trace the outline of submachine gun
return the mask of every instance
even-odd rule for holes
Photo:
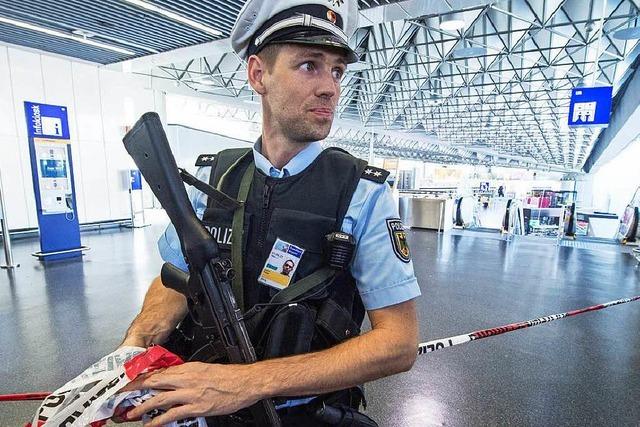
[[[161,276],[164,283],[173,283],[175,287],[182,288],[189,302],[191,318],[201,327],[205,335],[213,345],[214,340],[221,340],[229,363],[251,363],[258,360],[244,323],[242,313],[237,307],[230,283],[234,274],[231,262],[220,258],[218,244],[196,216],[188,197],[178,168],[168,142],[159,117],[156,113],[150,112],[143,115],[123,139],[126,150],[130,154],[175,227],[189,270],[188,275],[168,262],[163,265]],[[256,424],[260,426],[282,426],[272,399],[265,399],[249,408]]]

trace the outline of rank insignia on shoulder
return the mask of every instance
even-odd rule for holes
[[[202,154],[200,155],[199,155],[196,161],[195,166],[199,167],[206,166],[211,166],[216,156],[215,154]]]
[[[409,245],[408,245],[406,233],[400,219],[393,218],[386,220],[387,226],[389,233],[394,253],[402,262],[409,263],[411,259]]]
[[[360,177],[377,183],[384,183],[391,172],[384,169],[378,168],[373,166],[367,165]]]

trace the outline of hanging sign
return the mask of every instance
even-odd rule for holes
[[[572,89],[572,94],[569,109],[568,125],[572,127],[607,127],[609,123],[612,101],[612,86],[604,87],[580,87]]]

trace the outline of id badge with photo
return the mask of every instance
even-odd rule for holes
[[[279,289],[283,289],[289,286],[294,276],[304,251],[304,249],[279,239],[277,239],[273,246],[265,264],[258,279],[260,283]]]

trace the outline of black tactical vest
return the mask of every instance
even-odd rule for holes
[[[292,282],[292,286],[299,280],[325,265],[324,243],[326,234],[339,230],[366,163],[339,149],[330,148],[322,152],[310,166],[300,173],[286,178],[270,178],[260,171],[255,170],[244,213],[243,253],[244,307],[248,309],[256,304],[268,302],[278,290],[258,283],[257,279],[277,238],[301,247],[305,250]],[[236,198],[242,177],[246,169],[253,160],[252,152],[248,150],[226,150],[218,154],[212,166],[210,183],[231,197]],[[233,213],[217,207],[210,199],[202,221],[216,239],[224,255],[228,257],[231,246],[231,232]],[[355,285],[350,274],[341,291],[345,292],[355,290]]]
[[[336,148],[325,149],[302,173],[284,178],[271,178],[255,168],[245,205],[242,238],[242,299],[244,303],[245,323],[259,359],[280,357],[325,349],[359,334],[365,311],[354,280],[348,270],[337,271],[325,282],[291,303],[281,304],[269,304],[279,294],[278,290],[258,282],[258,278],[277,238],[305,249],[289,288],[294,287],[300,280],[320,270],[328,270],[325,244],[327,235],[341,230],[343,220],[357,186],[362,177],[383,183],[389,172],[366,166],[366,162]],[[253,155],[251,149],[233,149],[220,152],[210,164],[212,169],[209,184],[236,200],[245,172],[253,166]],[[202,221],[218,243],[222,257],[231,259],[234,210],[219,207],[210,197]],[[325,402],[338,402],[357,409],[363,398],[362,388],[355,388],[332,393],[322,397]],[[217,355],[200,353],[195,360],[214,361]],[[201,346],[194,341],[195,347],[185,351],[191,352]],[[373,169],[377,171],[373,180]],[[199,160],[197,165],[204,166]]]
[[[204,155],[199,157],[197,166],[211,166],[209,184],[233,199],[238,199],[243,178],[249,186],[243,211],[221,206],[209,197],[202,221],[218,243],[221,257],[232,259],[232,243],[236,243],[233,235],[234,215],[241,234],[241,255],[234,263],[234,269],[242,271],[242,280],[236,280],[234,292],[244,315],[245,323],[259,359],[278,357],[325,349],[359,334],[365,311],[354,280],[348,270],[332,270],[328,265],[325,244],[327,235],[341,230],[343,220],[361,178],[383,183],[389,172],[366,165],[365,161],[356,158],[341,149],[331,148],[325,150],[301,173],[284,178],[273,178],[254,168],[252,151],[248,149],[226,149],[215,156]],[[305,249],[291,282],[284,292],[260,283],[258,279],[277,238]],[[182,322],[179,333],[171,335],[175,340],[175,348],[186,360],[215,361],[224,356],[216,350],[216,345],[206,345],[192,321],[188,318]],[[282,299],[286,291],[297,291],[309,289],[292,299]],[[319,274],[326,278],[314,285]],[[239,228],[239,218],[244,218]]]

